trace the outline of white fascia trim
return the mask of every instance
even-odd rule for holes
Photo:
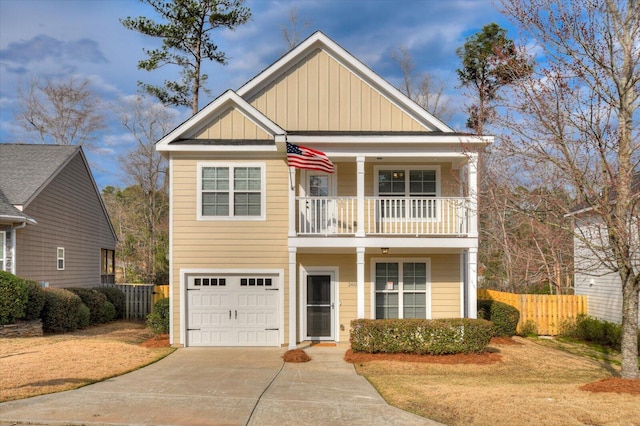
[[[291,143],[311,143],[320,145],[334,143],[365,144],[396,144],[400,143],[417,144],[433,143],[434,144],[462,144],[466,146],[485,146],[494,142],[494,136],[484,136],[480,137],[476,136],[432,135],[412,135],[394,134],[390,131],[389,134],[381,135],[305,135],[287,134],[287,141]]]
[[[359,247],[370,248],[388,247],[392,249],[397,248],[448,249],[465,249],[478,247],[478,239],[467,237],[441,237],[437,236],[401,237],[338,237],[330,236],[328,237],[293,237],[288,239],[288,246],[298,248],[317,248],[321,249],[340,248],[355,248]]]
[[[346,65],[360,75],[363,79],[379,89],[382,94],[395,104],[412,115],[427,128],[434,128],[444,132],[454,132],[451,128],[412,101],[389,83],[370,69],[354,56],[321,32],[317,31],[295,48],[281,58],[253,79],[236,91],[242,97],[249,98],[272,79],[278,75],[291,64],[298,63],[297,59],[316,49],[322,49],[339,62]]]
[[[205,125],[214,117],[219,113],[223,112],[228,106],[234,106],[259,127],[273,136],[281,134],[284,134],[284,130],[247,102],[231,90],[228,90],[197,113],[157,142],[156,147],[156,151],[164,151],[171,150],[169,144],[181,136],[192,134]],[[180,150],[185,150],[186,146],[180,144]],[[239,147],[233,147],[237,150]],[[202,148],[199,144],[197,147]]]
[[[179,144],[181,145],[167,145],[161,148],[156,146],[156,150],[160,152],[277,152],[277,145],[240,145],[242,146],[234,145],[201,145],[197,144],[191,145]]]

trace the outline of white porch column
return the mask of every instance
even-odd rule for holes
[[[361,319],[365,317],[364,284],[365,280],[365,247],[357,247],[357,318]]]
[[[296,237],[296,201],[295,196],[296,192],[295,189],[296,173],[294,167],[289,167],[289,180],[288,203],[288,208],[289,224],[288,237]]]
[[[472,152],[468,154],[469,163],[468,161],[468,193],[470,198],[469,211],[469,220],[468,227],[469,237],[478,237],[478,176],[477,178],[478,170],[478,153]]]
[[[288,349],[296,349],[297,311],[296,307],[297,293],[297,249],[294,247],[288,247],[289,257],[289,306],[288,310],[289,318],[289,340]]]
[[[357,158],[357,226],[356,237],[364,237],[365,235],[365,173],[365,157],[359,155]]]
[[[473,247],[468,249],[467,264],[467,286],[466,290],[468,309],[468,318],[477,318],[477,248]]]

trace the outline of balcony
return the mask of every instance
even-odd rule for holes
[[[358,202],[356,197],[296,197],[297,227],[297,236],[355,236],[356,234],[368,236],[431,236],[438,237],[467,236],[469,232],[470,198],[434,197],[404,197],[400,198],[386,197],[365,197],[363,205],[364,220],[361,229],[358,225]]]

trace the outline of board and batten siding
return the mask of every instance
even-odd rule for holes
[[[208,139],[229,140],[233,139],[244,140],[268,140],[274,138],[264,130],[256,125],[252,120],[234,107],[230,107],[214,119],[213,119],[209,125],[195,134],[193,139]]]
[[[323,50],[315,50],[273,81],[247,101],[253,106],[281,127],[291,131],[426,131],[427,129],[365,81],[337,61]]]
[[[283,336],[288,337],[288,271],[288,189],[289,183],[288,170],[284,158],[263,160],[266,167],[266,220],[243,221],[225,220],[217,221],[213,220],[197,221],[197,166],[199,162],[217,161],[213,158],[203,155],[196,157],[179,157],[172,160],[173,185],[172,196],[172,212],[173,306],[174,318],[180,318],[180,301],[182,296],[179,286],[181,269],[284,269],[285,275],[280,287],[284,294],[285,329]],[[182,342],[182,338],[178,320],[173,322],[174,343]],[[252,162],[256,159],[238,158],[225,158],[224,162]]]
[[[38,224],[17,230],[16,245],[16,274],[24,278],[42,282],[48,282],[51,287],[92,287],[99,286],[101,282],[101,249],[115,250],[116,241],[87,167],[81,156],[77,154],[36,197],[25,209],[24,213],[35,219]],[[57,270],[57,247],[63,247],[65,255],[65,270]]]

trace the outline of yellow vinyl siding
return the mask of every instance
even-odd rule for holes
[[[263,160],[266,168],[266,221],[260,221],[197,221],[197,163],[214,159],[203,156],[198,158],[173,159],[173,239],[172,243],[174,315],[178,315],[181,297],[179,286],[181,269],[284,269],[285,274],[283,282],[279,283],[284,296],[285,328],[285,340],[288,335],[288,291],[288,251],[287,247],[288,215],[286,207],[288,203],[288,174],[284,159]],[[174,342],[180,342],[181,338],[178,322],[174,321]],[[253,160],[225,158],[225,162],[244,162]]]
[[[290,131],[422,131],[429,130],[422,125],[361,78],[323,51],[317,49],[253,96],[248,102],[280,126]]]
[[[432,318],[457,318],[461,317],[461,297],[460,256],[456,254],[431,255],[431,302]]]
[[[342,254],[329,254],[325,255],[311,254],[300,254],[297,256],[298,264],[303,267],[335,267],[339,268],[338,274],[339,284],[338,298],[334,301],[339,310],[339,322],[340,333],[339,340],[344,343],[349,341],[351,321],[357,317],[357,289],[355,284],[357,280],[356,273],[356,255]],[[369,283],[365,284],[365,299],[366,315],[368,318],[369,288]]]
[[[235,108],[230,107],[218,116],[205,128],[194,135],[194,139],[219,139],[228,140],[232,139],[247,140],[257,140],[272,139],[272,136],[262,129],[258,127],[255,123]]]

